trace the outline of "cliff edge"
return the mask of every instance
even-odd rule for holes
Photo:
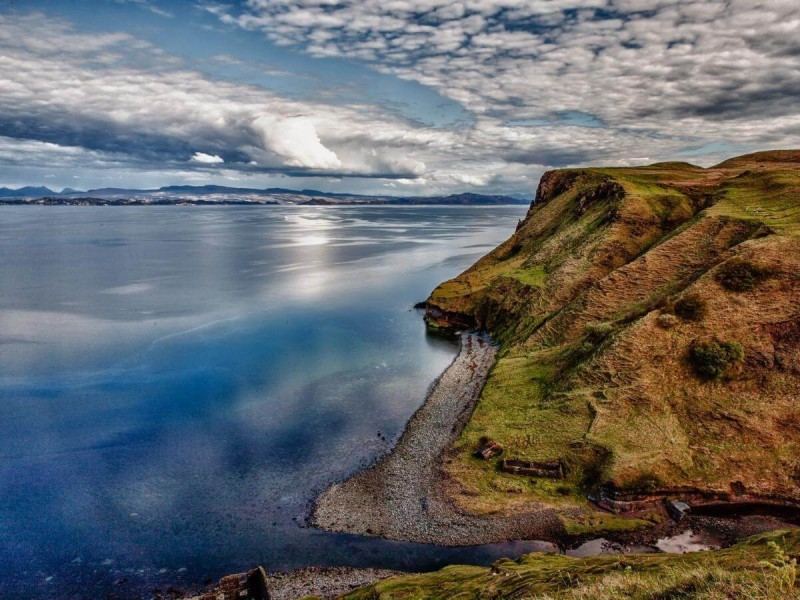
[[[427,302],[426,320],[431,330],[486,329],[501,343],[501,351],[472,418],[444,462],[450,494],[460,507],[471,512],[501,514],[542,503],[572,507],[584,505],[587,494],[615,509],[627,507],[622,501],[678,492],[731,501],[793,502],[800,496],[800,150],[757,153],[733,159],[707,169],[684,163],[662,163],[644,167],[567,169],[545,173],[527,215],[509,239],[462,274],[436,288]],[[527,478],[498,469],[502,458],[563,464],[564,478]],[[504,448],[503,457],[487,461],[474,457],[474,449],[489,438]],[[597,526],[591,512],[564,518],[568,530],[577,532]]]

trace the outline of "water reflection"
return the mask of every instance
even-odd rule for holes
[[[470,264],[481,249],[495,245],[510,233],[525,207],[501,208],[291,207],[139,208],[5,207],[0,228],[0,493],[5,506],[0,521],[0,597],[99,595],[121,578],[130,591],[168,581],[197,581],[261,563],[276,569],[318,564],[382,565],[413,570],[453,562],[483,562],[524,548],[501,546],[454,550],[323,533],[301,526],[314,493],[386,451],[455,351],[448,342],[426,337],[418,314],[409,309],[437,284]]]

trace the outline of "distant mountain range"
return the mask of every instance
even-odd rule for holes
[[[131,205],[258,204],[344,205],[361,204],[426,205],[480,205],[529,204],[530,200],[525,197],[468,193],[434,196],[411,196],[365,195],[327,192],[309,189],[295,190],[280,188],[257,189],[253,188],[238,188],[214,185],[194,186],[181,185],[142,190],[119,188],[104,188],[82,191],[66,188],[59,193],[46,187],[0,188],[0,204],[85,205]]]
[[[27,186],[15,190],[10,188],[4,187],[0,188],[0,198],[27,197],[36,197],[52,195],[58,194],[46,187],[37,187]]]

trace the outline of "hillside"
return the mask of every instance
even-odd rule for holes
[[[67,188],[58,193],[46,187],[28,187],[16,189],[0,188],[0,204],[77,205],[92,205],[115,206],[119,205],[224,204],[296,204],[326,206],[345,205],[489,205],[526,204],[527,200],[514,196],[467,193],[433,196],[398,196],[337,193],[309,189],[295,190],[283,188],[240,188],[215,185],[175,185],[152,189],[100,188],[82,192]]]
[[[784,599],[800,598],[797,585],[797,558],[800,553],[800,531],[765,533],[744,541],[728,549],[675,556],[660,554],[614,555],[578,559],[556,554],[531,554],[516,560],[501,560],[489,567],[452,566],[433,573],[393,577],[355,591],[342,597],[352,600],[362,599],[379,600],[462,598],[518,598],[616,600],[626,598],[670,599],[687,598],[717,600],[733,598]]]
[[[432,330],[487,329],[502,348],[472,418],[443,462],[449,494],[462,509],[483,514],[505,514],[545,504],[560,507],[566,531],[574,533],[600,528],[603,521],[585,500],[589,494],[620,512],[632,507],[621,501],[668,494],[736,501],[800,501],[800,151],[775,151],[739,157],[707,169],[684,163],[663,163],[637,168],[590,168],[552,171],[544,175],[528,214],[509,239],[462,274],[436,288],[427,302],[426,320]],[[504,447],[502,458],[562,462],[566,479],[531,478],[500,472],[497,459],[476,459],[473,452],[487,437]]]

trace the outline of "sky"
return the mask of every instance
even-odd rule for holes
[[[51,188],[150,187],[179,184],[303,188],[390,195],[472,192],[531,195],[542,172],[555,168],[592,165],[623,166],[681,159],[708,167],[730,156],[757,150],[800,147],[800,3],[796,0],[317,0],[138,0],[0,1],[0,186],[46,185]]]

